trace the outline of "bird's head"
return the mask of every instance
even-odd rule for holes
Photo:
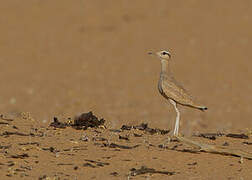
[[[153,54],[157,56],[161,59],[168,60],[172,57],[171,56],[170,52],[165,50],[162,50],[155,53],[151,52],[150,52],[147,54],[153,55]]]

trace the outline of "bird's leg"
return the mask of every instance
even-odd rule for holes
[[[174,100],[170,99],[169,99],[171,103],[174,107],[176,111],[177,114],[176,119],[174,131],[173,135],[176,136],[178,136],[179,124],[180,117],[180,113],[177,107],[177,104]]]

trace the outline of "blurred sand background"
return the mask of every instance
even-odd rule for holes
[[[30,112],[36,119],[50,121],[53,116],[72,116],[78,113],[92,110],[95,114],[108,120],[111,128],[119,128],[123,124],[138,124],[146,121],[151,127],[172,128],[176,114],[172,106],[167,104],[159,94],[157,89],[160,67],[160,61],[147,55],[148,50],[167,49],[171,51],[173,58],[172,64],[174,73],[179,81],[201,102],[209,107],[209,111],[203,113],[187,108],[182,108],[181,130],[182,134],[190,134],[194,132],[239,131],[251,127],[252,89],[251,79],[252,73],[250,69],[252,56],[251,46],[252,30],[252,1],[202,1],[198,0],[182,1],[168,1],[164,0],[156,1],[147,0],[143,1],[112,1],[82,0],[70,1],[66,0],[54,1],[45,0],[23,1],[14,0],[0,2],[0,69],[0,108],[2,113]]]

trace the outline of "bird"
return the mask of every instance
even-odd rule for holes
[[[176,81],[176,80],[171,72],[170,64],[171,58],[171,53],[166,50],[162,50],[155,53],[151,52],[148,53],[148,54],[157,56],[160,59],[161,63],[161,70],[159,79],[158,84],[158,89],[161,95],[171,103],[174,107],[177,115],[174,129],[173,133],[174,137],[179,135],[179,129],[180,113],[178,108],[177,105],[180,105],[189,107],[203,111],[209,109],[205,106],[199,105],[188,92],[188,91],[184,89],[182,85]]]

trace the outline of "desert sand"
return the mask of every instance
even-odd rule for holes
[[[236,156],[232,154],[206,152],[182,141],[170,137],[174,124],[176,114],[172,106],[158,93],[157,86],[160,69],[160,61],[148,55],[149,50],[156,51],[167,48],[172,54],[171,64],[176,78],[198,101],[210,108],[204,113],[190,108],[178,106],[181,113],[180,134],[191,141],[226,149],[251,153],[252,115],[252,88],[251,79],[252,51],[252,4],[248,1],[238,2],[234,0],[228,1],[169,1],[88,1],[46,0],[22,1],[15,0],[1,2],[0,11],[0,65],[1,69],[0,76],[0,179],[211,179],[252,179],[252,162],[249,158]],[[74,126],[76,116],[91,111],[102,122],[90,127]]]

